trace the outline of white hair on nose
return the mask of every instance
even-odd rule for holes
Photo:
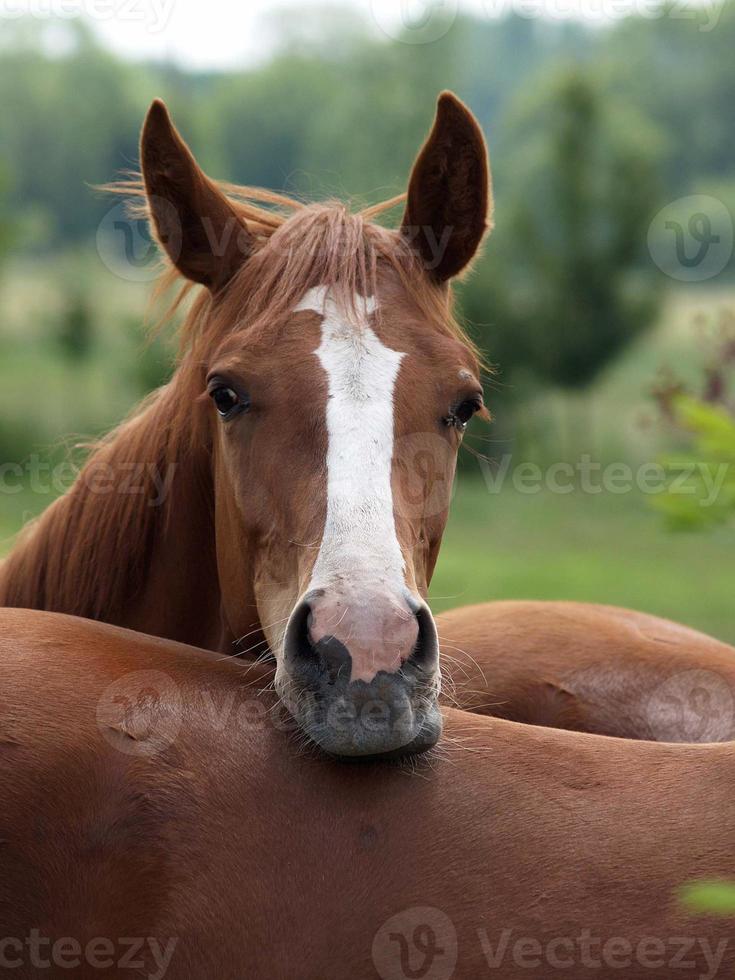
[[[316,311],[322,318],[322,342],[315,352],[328,378],[328,395],[326,418],[328,438],[327,463],[327,511],[324,531],[309,588],[323,588],[338,582],[386,585],[400,594],[405,591],[405,562],[396,533],[391,475],[394,445],[394,389],[404,353],[385,347],[368,323],[378,304],[374,297],[356,297],[354,305],[359,323],[352,322],[338,308],[328,287],[310,288],[295,309]]]

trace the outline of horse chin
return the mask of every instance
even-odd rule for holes
[[[349,761],[381,761],[425,753],[434,747],[440,739],[442,731],[442,716],[437,703],[423,709],[420,718],[416,719],[413,729],[407,736],[405,742],[391,738],[384,737],[381,733],[365,732],[358,727],[351,731],[342,732],[323,728],[310,732],[307,728],[302,729],[319,748],[330,756]]]
[[[394,675],[380,674],[371,682],[356,681],[344,684],[337,683],[331,690],[317,691],[294,687],[293,679],[277,678],[276,689],[302,732],[321,750],[331,756],[346,759],[387,759],[423,753],[434,747],[442,734],[442,716],[434,686],[429,690],[417,690]]]

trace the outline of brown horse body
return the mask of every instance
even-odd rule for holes
[[[735,738],[735,649],[704,634],[658,617],[616,607],[570,602],[505,601],[460,608],[436,617],[448,680],[447,693],[463,709],[521,722],[632,739],[686,742],[728,741]]]
[[[732,744],[678,745],[637,742],[535,727],[446,709],[443,745],[419,764],[344,764],[301,750],[276,718],[273,694],[261,692],[269,670],[99,624],[48,614],[4,609],[0,614],[0,767],[4,803],[0,811],[0,953],[7,976],[71,975],[126,974],[123,957],[137,975],[178,980],[285,978],[440,977],[564,978],[727,977],[735,966],[735,941],[730,920],[691,916],[678,903],[677,889],[690,880],[735,877],[735,749]]]

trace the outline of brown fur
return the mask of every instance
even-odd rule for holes
[[[460,100],[450,92],[444,92],[439,99],[434,127],[414,166],[409,186],[407,205],[403,221],[403,232],[415,245],[432,277],[441,282],[458,275],[472,260],[491,225],[492,205],[490,174],[484,137],[478,123]],[[445,236],[447,245],[439,258],[436,253],[436,246]]]
[[[458,950],[453,977],[466,980],[495,975],[505,980],[563,975],[565,980],[728,977],[735,966],[732,920],[687,914],[677,900],[680,887],[691,880],[735,877],[734,745],[661,745],[543,729],[446,710],[444,746],[414,771],[396,765],[345,765],[299,750],[290,734],[252,706],[271,707],[263,673],[240,662],[106,626],[48,614],[4,609],[0,614],[0,768],[4,802],[0,811],[0,936],[24,939],[36,928],[44,938],[108,938],[119,955],[122,936],[177,941],[167,980],[375,977],[382,962],[400,977],[399,936],[412,943],[415,929],[437,910],[452,923],[436,944]],[[612,942],[607,962],[590,967],[578,951],[561,971],[527,944],[576,940],[587,930],[599,960],[603,943]],[[628,942],[633,949],[648,938],[665,943],[657,966],[620,963]],[[716,973],[705,962],[702,943],[726,945]],[[156,691],[127,714],[114,706],[134,703],[141,686]],[[483,942],[503,954],[499,966],[491,970],[483,954]],[[49,972],[91,979],[100,971],[83,967]],[[12,976],[33,977],[27,954]],[[142,975],[154,974],[155,966],[146,945]],[[570,949],[556,945],[550,954],[566,959]],[[413,949],[413,969],[424,962]]]
[[[436,616],[447,678],[447,701],[468,710],[520,722],[632,739],[702,741],[735,738],[735,649],[704,634],[658,617],[615,607],[571,602],[504,601],[465,607]],[[702,688],[705,700],[697,704],[697,692]]]

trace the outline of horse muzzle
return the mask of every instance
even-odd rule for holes
[[[285,635],[283,655],[275,681],[279,694],[303,731],[327,753],[347,757],[385,756],[420,753],[434,746],[441,735],[442,719],[438,704],[440,684],[438,641],[434,621],[426,604],[407,593],[398,597],[362,592],[356,604],[355,596],[320,590],[309,592],[293,611]]]

